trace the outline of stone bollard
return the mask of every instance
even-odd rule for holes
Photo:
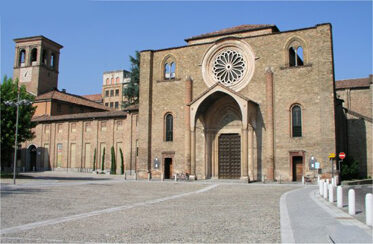
[[[319,183],[319,193],[322,197],[323,193],[324,180],[320,180]]]
[[[334,176],[331,180],[331,185],[334,186],[335,184],[334,179],[335,181]]]
[[[348,211],[350,215],[354,215],[356,214],[355,205],[355,191],[352,189],[351,188],[348,192]]]
[[[365,199],[365,208],[366,220],[366,224],[369,226],[373,226],[373,194],[371,193],[367,193]]]
[[[303,175],[302,177],[302,182],[303,186],[305,184],[305,180]]]
[[[317,177],[317,181],[319,184],[320,180],[320,175],[318,175]]]
[[[329,179],[326,179],[327,184],[329,184]]]
[[[164,181],[164,174],[162,172],[161,177],[161,181]]]
[[[336,188],[339,182],[339,177],[338,176],[334,176],[334,181],[335,185],[334,185]]]
[[[177,182],[177,174],[175,174],[175,182]]]
[[[329,202],[333,203],[334,201],[334,185],[333,184],[329,184]]]
[[[342,208],[343,208],[343,190],[342,186],[338,186],[337,189],[337,207]]]
[[[327,199],[328,191],[328,183],[326,182],[324,182],[323,191],[324,189],[323,195],[324,199]]]

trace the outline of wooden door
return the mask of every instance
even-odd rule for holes
[[[240,143],[241,139],[239,134],[223,134],[219,136],[219,158],[218,156],[219,164],[219,178],[228,179],[239,179],[241,175],[241,147]]]
[[[299,156],[295,156],[292,158],[293,162],[293,181],[302,181],[303,171],[303,157]]]

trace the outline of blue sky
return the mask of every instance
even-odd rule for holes
[[[77,0],[73,1],[3,0],[0,3],[1,29],[1,78],[5,75],[12,76],[14,57],[14,38],[38,35],[43,35],[63,45],[60,60],[59,89],[65,88],[69,93],[82,94],[101,93],[102,73],[107,70],[130,69],[129,55],[134,55],[135,50],[156,49],[185,45],[184,39],[196,35],[242,24],[276,24],[281,31],[314,26],[319,23],[331,23],[333,27],[335,69],[336,79],[367,77],[372,71],[372,2],[340,1],[323,2],[309,1],[273,2],[233,1],[195,1],[191,2],[171,1],[99,1]]]

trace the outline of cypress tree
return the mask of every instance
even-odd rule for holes
[[[104,163],[105,159],[104,161],[105,157],[105,148],[103,149],[102,160],[101,167],[101,171],[104,171]]]
[[[123,176],[124,172],[124,166],[123,153],[121,149],[119,149],[120,153],[121,161],[121,173]]]
[[[112,145],[111,150],[111,174],[116,174],[116,164],[114,147]]]
[[[93,171],[97,170],[96,169],[96,147],[94,151],[93,165]]]

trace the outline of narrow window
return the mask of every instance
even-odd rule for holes
[[[297,60],[296,66],[302,66],[304,64],[303,53],[303,49],[300,45],[297,49],[297,58],[296,62]]]
[[[55,54],[53,53],[51,54],[50,63],[50,67],[53,68],[55,67]]]
[[[106,81],[106,85],[109,85],[109,78],[107,78]]]
[[[175,72],[176,66],[175,62],[172,62],[171,65],[170,78],[173,79],[175,78]]]
[[[105,103],[105,106],[108,107],[109,105],[109,103]]]
[[[115,102],[115,109],[118,109],[119,107],[119,103],[117,102]]]
[[[301,137],[302,135],[302,128],[301,113],[301,109],[299,105],[294,105],[292,109],[292,137]]]
[[[114,78],[111,78],[111,84],[114,84]]]
[[[289,50],[289,66],[291,67],[296,66],[296,58],[295,60],[296,53],[293,47],[290,47]]]
[[[110,97],[113,97],[114,95],[114,90],[110,90]]]
[[[37,49],[35,48],[33,48],[31,52],[31,63],[34,62],[38,61],[37,60]]]
[[[167,63],[166,62],[164,69],[164,78],[166,79],[170,79],[171,77],[170,78],[170,73],[171,69],[169,64]]]
[[[119,89],[116,89],[115,92],[115,96],[119,96]]]
[[[171,114],[167,114],[165,118],[165,125],[166,123],[165,128],[166,126],[165,131],[165,137],[166,141],[173,141],[173,116]]]
[[[42,63],[46,65],[47,63],[47,54],[46,50],[43,50],[42,55]]]
[[[119,77],[116,77],[116,84],[120,83],[120,81]]]
[[[113,108],[113,102],[110,102],[110,108]]]
[[[109,95],[109,90],[106,90],[105,93],[105,97],[108,97]]]
[[[25,63],[25,59],[26,51],[22,49],[20,52],[19,61],[19,63],[20,65]]]

